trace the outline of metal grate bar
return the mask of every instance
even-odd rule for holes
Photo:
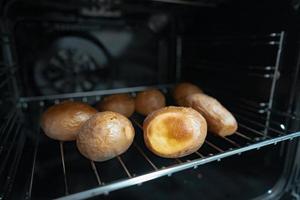
[[[132,176],[127,168],[125,164],[121,158],[120,156],[117,156],[118,161],[119,161],[126,173],[129,178],[132,178]]]
[[[276,78],[275,77],[272,81],[272,83],[270,91],[269,99],[268,110],[265,125],[267,129],[270,126],[271,113],[271,110],[273,105],[273,101],[274,97],[276,84],[278,79]],[[285,36],[285,32],[283,31],[281,31],[280,39],[278,48],[277,53],[275,67],[274,77],[279,71],[279,65],[281,64],[282,50]],[[265,138],[267,135],[267,130],[266,128],[264,131]]]
[[[10,79],[11,81],[12,76],[11,75],[9,76],[4,80],[0,83],[0,88],[1,88],[9,82]]]
[[[134,119],[132,117],[131,119],[143,132],[143,128],[141,124]]]
[[[37,155],[39,144],[40,136],[38,135],[40,135],[38,132],[35,144],[34,153],[33,157],[32,168],[31,173],[29,186],[28,191],[26,194],[27,199],[31,199],[33,184],[35,171],[36,161]]]
[[[203,40],[202,42],[201,40],[201,45],[212,46],[235,45],[241,45],[241,44],[249,46],[259,46],[261,45],[276,46],[280,45],[280,42],[275,40],[267,41],[258,41],[260,42],[254,41],[255,42],[249,41],[245,42],[237,41],[231,41],[221,40],[217,42],[211,43],[213,42],[206,40],[208,41]],[[190,43],[184,45],[191,46],[199,46],[199,44],[195,43]]]
[[[240,123],[239,122],[239,126],[251,131],[252,131],[252,132],[264,137],[270,138],[271,137],[267,136],[260,132],[254,129]]]
[[[213,148],[221,153],[222,153],[225,151],[223,150],[210,142],[206,139],[205,142],[207,144]]]
[[[227,62],[226,64],[218,62],[204,61],[199,61],[199,65],[200,63],[201,65],[202,66],[198,65],[192,67],[199,68],[203,66],[212,66],[214,68],[218,68],[216,69],[222,70],[222,67],[226,67],[226,69],[232,69],[236,70],[237,65],[232,63],[228,64]],[[271,71],[275,69],[275,66],[265,65],[238,65],[241,69],[254,71],[252,70],[258,70]],[[209,90],[207,87],[205,91]],[[220,91],[216,90],[219,92],[222,92]],[[216,91],[215,89],[214,91]],[[228,95],[227,93],[226,95]]]
[[[141,123],[139,123],[134,119],[131,120],[143,131],[143,127],[139,124]],[[179,159],[178,158],[174,159],[177,163],[181,164],[183,162]],[[149,160],[150,162],[150,159]],[[156,169],[157,171],[157,168]]]
[[[150,1],[163,3],[174,4],[178,4],[192,6],[209,7],[214,7],[217,5],[212,3],[206,2],[200,2],[194,1],[178,0],[152,0]]]
[[[250,119],[245,117],[240,116],[242,115],[236,114],[235,115],[239,116],[237,117],[245,120],[255,125],[259,126],[263,128],[266,128],[278,134],[282,134],[284,133],[280,131],[270,127],[266,127],[265,125]]]
[[[154,88],[161,89],[169,88],[173,85],[169,84],[165,84],[165,85],[142,86],[137,87],[121,88],[115,89],[103,90],[84,92],[69,93],[54,95],[41,96],[29,97],[20,97],[19,102],[20,100],[20,103],[26,102],[37,101],[54,100],[65,99],[74,98],[87,97],[103,95],[108,95],[122,93],[126,93],[143,91],[150,88]]]
[[[136,147],[140,154],[142,154],[142,155],[147,161],[154,169],[154,170],[158,170],[157,166],[152,162],[149,158],[138,145],[134,142],[133,146],[134,145]]]
[[[13,76],[8,73],[14,73],[13,69],[12,68],[8,68],[10,69],[0,70],[0,76],[4,76],[2,77],[6,76],[4,77]],[[9,71],[10,70],[12,71]]]
[[[96,177],[98,184],[98,185],[102,185],[102,183],[100,177],[98,173],[98,171],[94,162],[95,161],[91,161],[91,165],[94,173]]]
[[[204,35],[200,37],[199,36],[195,37],[191,37],[186,38],[186,40],[189,39],[193,41],[196,39],[199,41],[206,40],[214,40],[212,41],[221,40],[230,40],[235,39],[233,40],[240,39],[253,39],[255,40],[267,38],[271,38],[278,37],[278,41],[281,34],[281,32],[272,32],[274,33],[257,34],[253,34],[235,35]]]
[[[239,110],[233,107],[231,107],[230,110],[236,110],[232,113],[234,113],[234,115],[241,115],[237,113],[242,113],[247,115],[247,120],[249,116],[254,117],[252,118],[260,119],[265,121],[267,120],[266,116],[259,115],[263,113],[256,113],[252,111],[251,111],[247,108],[249,107],[244,107],[244,108],[249,110],[246,111],[250,111],[249,112],[245,112],[246,110],[243,110],[239,109]],[[278,125],[279,127],[283,124],[281,122],[277,122],[273,120],[270,120],[269,123],[271,124]],[[267,113],[268,109],[264,109],[264,113]],[[266,125],[262,125],[265,127],[263,128],[267,128],[267,126]],[[291,117],[293,120],[293,116],[288,116]],[[242,110],[243,112],[241,112]]]
[[[249,68],[247,71],[243,70],[244,71],[239,71],[235,70],[235,73],[242,74],[240,75],[246,76],[244,75],[250,76],[254,76],[254,77],[270,79],[274,77],[274,73],[271,72],[273,71],[267,71],[270,73],[266,73],[266,71],[254,72],[253,71],[249,71]],[[224,73],[232,73],[232,71],[228,71],[228,66],[226,71],[224,68],[213,66],[211,66],[203,64],[203,65],[190,66],[187,68],[194,69],[199,69],[209,71],[218,71]]]
[[[284,112],[273,108],[269,110],[273,113],[271,114],[275,114],[281,116],[288,117],[294,120],[298,120],[298,121],[300,120],[300,116],[298,115],[296,114],[298,113],[292,113]]]
[[[16,124],[17,120],[17,116],[15,115],[8,129],[8,131],[4,132],[3,133],[0,138],[1,139],[0,144],[1,144],[0,149],[0,154],[1,154],[4,148],[5,143],[6,144],[9,137],[10,136],[15,124]]]
[[[200,157],[201,158],[203,158],[206,157],[197,151],[194,153]]]
[[[15,118],[16,110],[17,109],[12,109],[9,113],[5,124],[1,127],[1,133],[0,131],[1,136],[0,134],[0,141],[2,136],[2,135],[4,131],[10,123],[12,120],[14,116]]]
[[[241,146],[234,141],[228,138],[223,136],[218,136],[220,137],[231,144],[236,147],[240,147]]]
[[[61,141],[59,142],[60,146],[60,150],[62,165],[64,178],[65,190],[65,195],[68,195],[69,193],[67,179],[66,174],[65,161],[64,157],[63,142]]]
[[[19,134],[19,138],[17,142],[16,152],[11,165],[12,166],[9,171],[4,188],[5,188],[4,191],[6,191],[6,195],[8,196],[12,189],[13,182],[15,178],[19,165],[20,160],[23,152],[24,142],[21,141],[24,141],[25,137],[23,134]],[[9,198],[4,196],[4,199]]]
[[[134,145],[137,149],[147,161],[154,169],[154,170],[158,170],[157,166],[153,163],[150,159],[137,144],[134,142]],[[143,132],[143,127],[139,124],[141,123],[138,123],[135,119],[131,118],[131,119]]]
[[[18,134],[21,128],[21,124],[19,124],[12,139],[12,140],[4,158],[3,160],[2,158],[0,169],[0,174],[2,174],[4,169],[5,169],[5,167],[11,155],[10,155],[13,148],[13,146],[14,148],[16,144],[15,144],[17,137],[20,134]],[[0,149],[2,150],[5,148]]]
[[[253,142],[253,140],[249,137],[237,131],[236,130],[235,134],[249,141]]]

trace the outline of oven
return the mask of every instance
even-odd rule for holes
[[[0,57],[1,118],[0,129],[0,199],[118,199],[122,198],[143,199],[299,199],[299,176],[300,96],[299,67],[300,63],[299,44],[299,1],[248,1],[242,2],[234,0],[149,0],[145,1],[105,0],[79,0],[71,1],[43,0],[5,0],[1,2]],[[136,113],[129,118],[134,126],[136,134],[132,145],[125,153],[105,162],[94,162],[83,157],[78,151],[74,142],[59,142],[46,137],[40,127],[40,115],[49,107],[66,100],[79,101],[94,105],[106,96],[113,94],[127,93],[133,96],[149,88],[156,88],[165,94],[168,105],[175,105],[172,94],[175,83],[187,81],[198,85],[208,94],[218,99],[237,118],[239,129],[232,135],[224,138],[209,133],[203,146],[193,154],[181,158],[169,159],[156,156],[147,149],[144,143],[142,126],[144,117]]]

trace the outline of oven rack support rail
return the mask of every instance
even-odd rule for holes
[[[72,100],[75,98],[81,98],[82,101],[87,101],[86,98],[93,97],[95,97],[96,100],[100,100],[102,95],[109,95],[123,93],[133,93],[143,91],[147,89],[154,88],[160,89],[164,92],[165,92],[173,86],[175,85],[173,84],[159,84],[161,85],[143,86],[132,87],[113,89],[101,90],[82,92],[68,93],[52,95],[39,96],[27,97],[20,97],[19,100],[19,106],[25,106],[26,108],[26,104],[32,102],[38,102],[42,103],[44,101],[51,101],[51,100],[57,103],[61,100]]]

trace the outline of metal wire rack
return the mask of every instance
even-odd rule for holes
[[[245,115],[237,109],[234,113],[239,123],[239,128],[237,132],[231,136],[223,137],[209,134],[203,146],[196,152],[186,157],[174,159],[167,159],[156,156],[149,151],[143,143],[142,132],[142,125],[144,118],[138,114],[134,114],[130,119],[135,127],[136,135],[134,142],[127,152],[111,160],[104,162],[93,162],[86,159],[77,151],[76,146],[73,142],[60,142],[52,140],[46,137],[38,127],[36,129],[35,141],[32,160],[31,161],[31,169],[26,194],[26,198],[37,198],[44,194],[52,194],[51,198],[70,199],[82,199],[91,197],[102,194],[106,195],[115,190],[135,185],[139,185],[144,182],[164,176],[170,176],[176,172],[191,168],[196,168],[200,165],[214,161],[219,161],[226,157],[257,149],[269,145],[275,145],[279,142],[292,139],[300,136],[300,132],[290,133],[279,126],[274,126],[282,123],[274,121],[270,122],[270,126],[266,127],[265,123]],[[44,109],[50,105],[57,103],[63,100],[79,100],[93,104],[95,102],[101,99],[103,95],[119,93],[130,93],[135,96],[135,92],[147,89],[149,87],[135,87],[128,88],[89,92],[35,97],[25,97],[20,99],[19,106],[26,110],[35,109],[37,114],[37,120]],[[171,85],[160,85],[155,87],[161,89],[168,97]],[[46,188],[44,192],[35,188]],[[82,175],[87,181],[81,181]],[[266,128],[268,132],[267,135],[263,132]],[[168,100],[169,105],[173,102]]]
[[[20,121],[20,117],[18,114],[18,110],[15,105],[16,99],[16,94],[9,91],[14,91],[16,88],[16,81],[14,77],[17,67],[13,62],[9,45],[11,40],[8,34],[4,33],[2,29],[0,31],[0,77],[1,79],[0,84],[1,92],[0,103],[1,107],[0,116],[1,121],[0,130],[0,157],[1,161],[0,166],[0,174],[3,174],[0,179],[0,199],[5,198],[8,192],[11,191],[12,184],[17,171],[17,168],[10,166],[18,166],[22,153],[24,142],[25,136],[21,134],[22,130],[22,124]]]

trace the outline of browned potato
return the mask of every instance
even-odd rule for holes
[[[97,113],[97,110],[87,104],[79,102],[65,101],[61,103],[50,107],[43,113],[41,120],[41,126],[45,134],[49,137],[56,140],[64,141],[68,141],[75,140],[79,130],[82,125],[90,118]]]
[[[98,110],[103,111],[111,111],[119,113],[127,117],[129,117],[134,113],[135,107],[135,102],[133,98],[130,95],[126,94],[114,94],[116,95],[111,95],[106,97],[100,102],[96,106]]]
[[[145,116],[146,116],[152,112],[161,108],[165,107],[166,102],[164,94],[158,90],[154,89],[148,89],[150,90],[143,91],[138,93],[135,99],[135,108],[137,112]]]
[[[113,158],[125,152],[129,148],[132,143],[134,139],[135,133],[134,129],[130,121],[124,116],[118,113],[109,111],[101,112],[96,114],[87,121],[81,128],[78,133],[77,140],[77,147],[80,153],[87,158],[96,161],[105,161]]]
[[[207,125],[205,120],[202,115],[198,112],[191,108],[168,106],[155,111],[148,115],[143,124],[144,136],[144,140],[146,145],[150,151],[159,156],[167,158],[176,158],[185,156],[193,153],[199,149],[203,144],[207,134]]]
[[[173,91],[173,96],[177,105],[183,106],[184,100],[186,97],[192,94],[201,93],[203,93],[203,91],[197,86],[193,84],[185,82],[184,82],[176,85]]]
[[[232,134],[236,131],[238,126],[236,120],[233,115],[214,98],[202,93],[203,94],[199,93],[197,94],[193,94],[186,97],[184,101],[185,106],[191,107],[201,113],[206,120],[207,121],[208,129],[211,132],[221,136],[227,136]]]

